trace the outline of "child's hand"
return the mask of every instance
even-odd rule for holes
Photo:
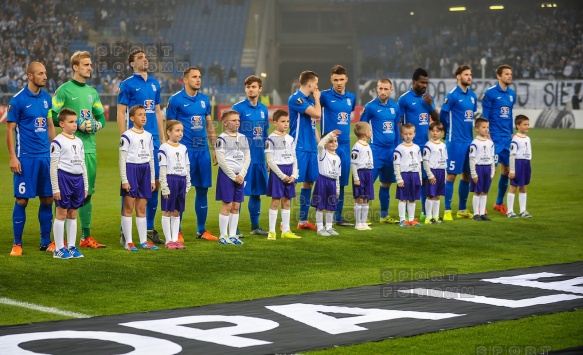
[[[360,186],[360,182],[358,179],[357,181],[353,181],[353,184],[356,186]]]
[[[516,174],[514,173],[509,173],[508,176],[509,179],[514,179],[516,176]]]
[[[337,136],[341,134],[341,131],[337,129],[333,131],[334,135]]]
[[[476,185],[478,182],[478,177],[474,177],[476,178],[472,178],[472,180]]]
[[[162,196],[164,199],[168,199],[169,197],[169,195],[162,195]]]
[[[60,201],[61,199],[61,197],[60,192],[55,193],[53,195],[53,199],[56,201]]]
[[[429,180],[430,184],[436,184],[436,178],[435,177],[430,179]]]
[[[287,177],[289,178],[289,182],[287,183],[291,184],[295,182],[295,177],[291,176]]]
[[[131,187],[129,183],[122,183],[122,189],[128,192],[131,190]]]
[[[88,195],[88,191],[86,190],[85,190],[85,197],[86,199]]]
[[[244,179],[241,175],[237,175],[235,179],[235,182],[238,184],[242,184],[244,180]]]
[[[404,182],[399,182],[397,183],[398,187],[403,188],[404,186]]]

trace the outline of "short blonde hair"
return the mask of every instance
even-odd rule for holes
[[[354,133],[359,139],[365,136],[366,132],[370,131],[370,127],[369,123],[365,122],[359,122],[355,125],[354,129]]]
[[[91,54],[89,52],[85,51],[77,51],[71,56],[70,61],[71,67],[72,69],[74,65],[79,65],[81,60],[87,58],[91,58]]]

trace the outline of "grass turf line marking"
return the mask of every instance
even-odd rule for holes
[[[9,305],[16,306],[48,313],[51,313],[70,317],[75,318],[91,318],[91,316],[85,314],[69,311],[63,310],[56,308],[43,306],[14,300],[8,298],[0,297],[0,304],[4,304]]]

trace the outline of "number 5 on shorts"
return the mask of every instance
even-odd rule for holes
[[[455,170],[455,161],[451,160],[453,161],[450,161],[449,168],[447,168],[451,171]]]

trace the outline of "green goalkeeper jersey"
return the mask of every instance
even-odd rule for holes
[[[53,114],[52,118],[55,125],[58,126],[58,113],[64,108],[69,108],[76,112],[79,120],[88,119],[92,118],[100,122],[103,128],[105,126],[104,109],[99,97],[98,93],[92,86],[81,83],[74,80],[70,80],[59,87],[52,99],[52,108]],[[96,153],[95,133],[87,133],[77,130],[74,134],[81,139],[84,145],[84,149],[86,153]]]

